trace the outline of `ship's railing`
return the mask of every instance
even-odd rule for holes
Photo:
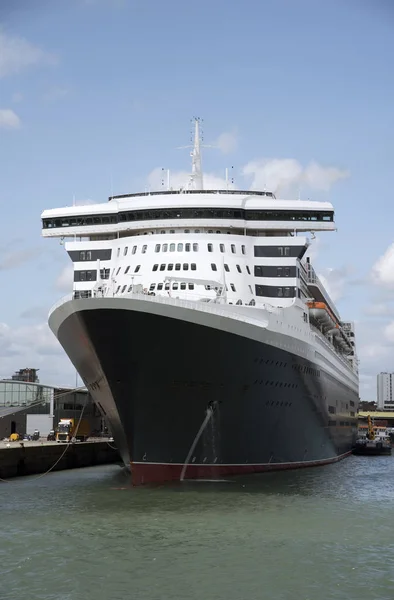
[[[316,285],[319,289],[325,299],[326,299],[327,303],[339,319],[335,305],[321,281],[316,273],[316,272],[310,263],[303,263],[307,270],[306,276],[308,284]]]
[[[254,324],[261,327],[262,325],[267,323],[268,313],[282,314],[282,309],[261,303],[254,306],[244,304],[239,306],[238,310],[234,310],[235,306],[211,301],[207,302],[194,300],[189,300],[158,295],[154,296],[149,294],[131,293],[120,296],[110,296],[98,295],[87,298],[78,298],[78,300],[94,299],[103,300],[111,298],[126,299],[131,298],[150,302],[163,304],[200,311],[226,317],[230,317],[246,323]],[[53,313],[58,308],[69,301],[73,300],[73,294],[68,294],[62,298],[52,306],[49,315]],[[221,308],[222,306],[230,307],[225,309]],[[255,312],[256,310],[260,313]]]
[[[318,338],[328,350],[336,354],[336,356],[340,359],[343,364],[350,368],[354,371],[352,368],[351,362],[346,359],[325,337],[318,328],[311,324],[310,325],[311,329],[317,334]]]

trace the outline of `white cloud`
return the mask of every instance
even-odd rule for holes
[[[343,296],[345,289],[349,284],[349,277],[351,273],[350,269],[347,267],[342,267],[340,268],[325,268],[322,272],[318,273],[319,278],[324,286],[333,302],[336,302]]]
[[[224,154],[228,154],[235,151],[237,147],[237,138],[235,132],[223,132],[216,140],[215,144]]]
[[[23,38],[9,35],[0,30],[0,78],[9,75],[20,72],[22,69],[40,64],[53,64],[57,61],[54,56],[45,52],[38,47],[32,44]]]
[[[251,181],[250,188],[260,190],[267,189],[279,194],[284,194],[289,193],[293,195],[298,194],[305,187],[313,190],[328,191],[333,184],[349,175],[348,171],[342,170],[335,167],[324,167],[315,162],[312,162],[304,168],[296,159],[275,159],[258,159],[251,161],[244,166],[242,172]]]
[[[329,191],[333,184],[341,180],[346,178],[350,175],[349,171],[340,169],[336,167],[324,167],[313,161],[303,170],[301,183],[305,183],[308,188],[323,191]]]
[[[389,342],[394,342],[394,321],[391,321],[384,329],[384,334],[386,338]]]
[[[383,302],[374,302],[369,306],[364,309],[364,313],[369,316],[383,317],[386,318],[394,317],[394,305],[389,303]]]
[[[55,385],[72,385],[75,380],[75,370],[63,350],[60,344],[45,322],[28,326],[11,327],[5,323],[0,323],[0,347],[1,367],[0,378],[10,377],[18,369],[27,366],[40,369],[40,382]]]
[[[20,119],[14,111],[10,109],[0,109],[0,128],[9,129],[16,129],[20,127],[21,123]]]
[[[380,285],[387,287],[394,287],[394,242],[388,248],[384,254],[379,258],[375,264],[372,269],[372,277],[375,282]]]
[[[61,291],[72,294],[73,282],[74,270],[72,265],[66,265],[63,269],[59,275],[55,283],[55,288]]]

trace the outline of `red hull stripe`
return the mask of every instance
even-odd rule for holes
[[[323,460],[281,463],[245,464],[236,464],[232,465],[228,464],[189,464],[186,470],[184,479],[216,479],[227,476],[248,474],[310,467],[327,465],[339,461],[353,453],[350,451],[344,454]],[[132,485],[137,486],[149,483],[159,483],[180,480],[183,464],[177,463],[170,463],[166,464],[162,463],[136,462],[131,461]]]

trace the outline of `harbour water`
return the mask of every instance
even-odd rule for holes
[[[187,600],[392,600],[394,596],[394,537],[392,523],[394,511],[394,457],[351,457],[337,464],[325,467],[231,479],[225,482],[186,482],[168,486],[131,488],[123,471],[114,465],[53,473],[38,479],[31,477],[0,483],[0,597],[4,600],[27,598],[31,600]]]

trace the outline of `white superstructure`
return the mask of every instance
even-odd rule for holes
[[[357,361],[355,351],[353,324],[343,322],[308,259],[304,257],[310,242],[305,233],[336,230],[333,206],[327,202],[277,199],[270,191],[204,190],[200,146],[199,123],[196,119],[190,184],[184,189],[112,196],[107,203],[45,210],[42,214],[43,236],[67,239],[65,246],[74,264],[74,298],[106,297],[119,298],[139,294],[185,301],[232,305],[240,311],[243,306],[250,318],[259,318],[262,309],[270,314],[281,311],[281,320],[293,333],[312,343],[318,336],[319,356],[335,354],[347,380],[357,381]],[[321,358],[330,366],[330,358]]]

